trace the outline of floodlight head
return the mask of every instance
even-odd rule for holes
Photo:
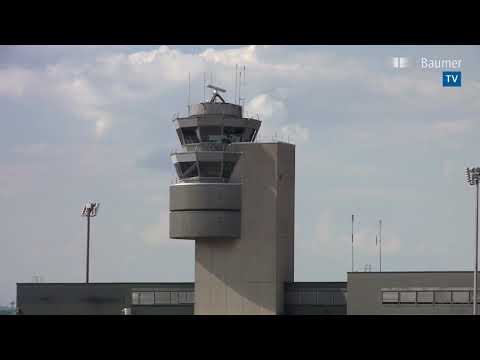
[[[99,202],[89,202],[87,203],[86,203],[82,211],[82,216],[84,216],[93,217],[97,215],[100,204]]]
[[[207,87],[211,89],[216,93],[218,91],[222,92],[226,92],[226,90],[216,86],[209,84]]]
[[[466,168],[466,170],[467,182],[471,185],[475,185],[479,183],[480,181],[480,167],[473,167],[471,168]]]

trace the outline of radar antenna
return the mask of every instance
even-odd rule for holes
[[[221,95],[217,92],[226,92],[226,90],[216,86],[209,84],[207,87],[213,90],[213,94],[211,99],[210,100],[211,103],[214,103],[216,98],[219,98],[224,104],[225,102],[225,101]]]

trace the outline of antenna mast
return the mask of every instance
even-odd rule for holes
[[[379,223],[379,270],[381,273],[382,269],[382,264],[381,260],[382,252],[381,253],[382,239],[381,233],[382,225],[382,221],[380,218]]]
[[[204,82],[203,87],[203,101],[205,104],[205,98],[206,94],[205,96],[206,86],[206,72],[204,72],[203,77]]]
[[[190,95],[190,71],[188,74],[188,116],[190,116],[190,106],[191,102]]]
[[[238,64],[236,64],[235,69],[235,85],[234,98],[234,102],[236,105],[237,97],[237,78],[238,68]]]

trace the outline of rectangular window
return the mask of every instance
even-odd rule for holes
[[[385,291],[383,292],[382,293],[382,303],[398,303],[399,299],[399,295],[397,291]]]
[[[252,128],[246,128],[242,137],[242,141],[245,142],[250,142],[252,140],[253,136],[255,130]]]
[[[138,305],[140,303],[139,300],[139,293],[137,292],[132,292],[132,304],[134,305]]]
[[[183,135],[183,139],[184,137],[185,144],[189,144],[198,143],[200,142],[197,135],[197,128],[195,127],[183,127],[185,128],[181,128]]]
[[[156,291],[155,294],[155,304],[161,305],[170,304],[170,292],[168,291]]]
[[[140,304],[143,305],[153,305],[154,303],[154,293],[152,292],[140,292]]]
[[[179,293],[176,291],[172,291],[170,294],[171,305],[172,304],[179,304]]]
[[[432,304],[434,296],[433,295],[433,291],[421,291],[417,292],[417,303],[422,304]]]
[[[236,162],[226,161],[223,164],[223,170],[222,177],[225,178],[230,178],[231,175]]]
[[[473,291],[470,291],[469,294],[470,294],[469,298],[469,302],[472,303],[473,303],[474,294]],[[478,289],[477,294],[477,303],[480,303],[480,289]]]
[[[468,304],[470,299],[469,298],[469,292],[467,291],[453,291],[452,294],[452,299],[453,303],[462,304]]]
[[[195,162],[180,162],[179,164],[180,166],[181,176],[182,180],[184,178],[198,177],[198,170],[197,163]]]
[[[202,142],[208,142],[221,143],[223,138],[222,131],[221,127],[215,126],[203,126],[205,127],[200,127],[200,134]]]
[[[203,162],[199,162],[200,176],[201,177],[220,177],[221,168],[221,164],[222,165],[220,161],[215,162],[211,161],[201,161]]]
[[[416,301],[416,292],[412,291],[401,291],[400,294],[400,303],[415,303]]]
[[[193,296],[193,292],[191,291],[186,291],[184,292],[178,292],[178,303],[181,304],[192,304],[194,303]]]
[[[224,130],[224,136],[227,143],[240,142],[242,141],[242,136],[244,132],[244,128],[232,127],[225,127]]]
[[[435,291],[435,303],[442,304],[447,304],[451,303],[452,299],[452,292],[450,291]]]

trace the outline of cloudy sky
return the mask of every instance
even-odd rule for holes
[[[263,121],[260,137],[290,140],[296,144],[296,198],[295,281],[343,281],[351,267],[351,213],[356,214],[355,270],[363,270],[365,263],[379,269],[375,237],[380,217],[383,221],[383,249],[382,266],[384,270],[470,270],[473,262],[474,220],[474,192],[465,184],[464,166],[480,164],[478,138],[480,127],[480,51],[478,47],[442,46],[153,46],[0,46],[0,267],[0,306],[15,298],[15,283],[32,281],[33,275],[49,282],[82,282],[85,276],[86,220],[79,215],[85,200],[98,199],[103,203],[98,217],[92,220],[91,282],[139,281],[194,281],[194,242],[168,239],[168,187],[175,174],[168,155],[178,144],[171,120],[174,113],[187,112],[188,76],[190,71],[192,102],[203,101],[203,73],[212,73],[214,83],[227,89],[227,99],[233,100],[235,64],[246,65],[245,83],[242,90],[249,116],[258,114]],[[441,70],[422,70],[415,64],[422,56],[439,59],[462,59],[462,88],[442,88]],[[411,67],[404,69],[393,69],[391,56],[409,56]]]

